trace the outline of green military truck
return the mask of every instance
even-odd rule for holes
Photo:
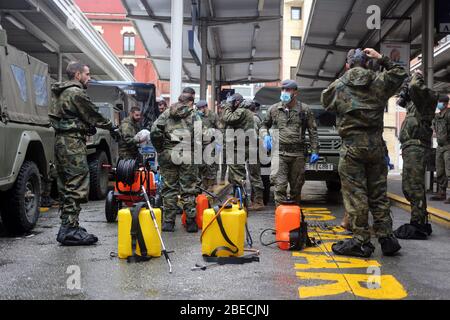
[[[338,173],[339,153],[341,145],[341,141],[336,128],[336,118],[334,114],[325,111],[320,102],[321,93],[324,88],[299,88],[299,100],[304,104],[308,105],[314,114],[318,128],[318,133],[320,148],[320,156],[319,161],[315,164],[311,165],[307,162],[305,170],[305,179],[311,181],[325,181],[329,191],[336,191],[340,189],[340,181]],[[264,119],[268,109],[272,105],[278,102],[281,93],[281,89],[277,87],[263,87],[256,93],[255,98],[261,105],[259,112],[261,119]],[[265,185],[265,199],[267,199],[267,190],[270,185],[269,180],[267,176],[263,176],[263,181]],[[306,130],[306,138],[308,150],[308,154],[310,154],[308,133]]]
[[[5,31],[0,29],[0,211],[3,228],[12,233],[31,232],[38,219],[43,181],[47,178],[54,159],[53,151],[55,136],[54,130],[50,127],[48,115],[48,107],[51,102],[50,81],[48,73],[48,65],[7,44]]]

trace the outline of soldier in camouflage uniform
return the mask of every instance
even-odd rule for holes
[[[226,172],[227,172],[226,155],[226,144],[224,138],[225,140],[225,128],[226,126],[224,120],[223,122],[223,118],[224,112],[223,111],[225,106],[225,102],[222,102],[218,107],[218,128],[221,132],[223,137],[223,140],[221,144],[216,144],[216,152],[218,152],[221,154],[220,157],[221,163],[219,164],[220,166],[220,174],[219,183],[223,185],[225,184]]]
[[[228,174],[228,181],[235,188],[239,186],[243,186],[243,183],[246,179],[246,170],[245,163],[249,158],[249,148],[250,142],[247,138],[253,140],[254,146],[256,143],[256,133],[254,130],[254,122],[252,112],[244,107],[244,100],[241,94],[235,93],[226,104],[223,113],[223,120],[225,124],[225,142],[227,145],[227,151],[232,145],[234,150],[232,159],[227,156]],[[232,132],[239,133],[235,130],[241,130],[246,134],[245,143],[243,143],[237,139],[235,135],[231,135]],[[246,137],[250,133],[253,137]]]
[[[275,187],[275,202],[277,206],[288,199],[287,190],[289,184],[290,190],[290,199],[300,204],[301,196],[301,191],[305,181],[305,136],[306,130],[308,130],[312,153],[310,163],[314,163],[318,161],[319,146],[317,128],[314,115],[307,105],[303,104],[297,99],[298,93],[298,87],[296,82],[292,80],[286,80],[282,82],[282,93],[280,97],[281,102],[273,105],[269,108],[266,117],[262,123],[261,132],[264,137],[264,143],[268,151],[272,148],[272,137],[268,135],[268,129],[278,130],[278,140],[274,138],[274,143],[278,145],[278,154],[272,154],[272,167],[271,180]]]
[[[400,132],[400,138],[403,161],[402,187],[405,198],[411,203],[411,223],[403,225],[394,232],[395,236],[402,239],[425,239],[431,232],[431,226],[428,222],[425,181],[426,164],[429,157],[432,145],[432,131],[431,127],[434,116],[438,96],[435,92],[429,89],[425,86],[423,76],[421,72],[417,71],[412,78],[409,84],[407,83],[403,90],[405,92],[409,92],[410,102],[409,100],[406,106],[407,113]]]
[[[138,145],[143,141],[138,141],[135,137],[140,130],[141,113],[140,109],[136,107],[132,107],[129,116],[123,120],[119,128],[119,132],[122,138],[119,141],[119,158],[124,160],[135,159],[139,159],[140,155]]]
[[[347,58],[347,71],[343,76],[332,83],[322,94],[322,103],[326,110],[337,113],[338,131],[343,143],[340,152],[339,171],[342,187],[342,192],[345,210],[349,215],[354,237],[345,241],[340,241],[332,245],[333,252],[339,255],[344,255],[368,257],[373,253],[374,247],[370,241],[369,220],[368,214],[370,209],[374,219],[373,229],[379,240],[384,255],[393,255],[401,248],[397,240],[393,235],[389,201],[387,197],[387,169],[383,137],[383,123],[384,111],[389,98],[394,95],[407,77],[407,73],[402,67],[391,62],[387,56],[383,56],[372,49],[357,49],[349,51]],[[379,73],[367,69],[367,63],[369,59],[376,59],[386,70]]]
[[[163,223],[162,230],[166,232],[173,232],[174,230],[176,216],[178,209],[178,195],[181,195],[180,202],[187,216],[186,225],[187,232],[197,232],[198,228],[195,221],[196,213],[196,204],[195,200],[197,192],[197,187],[196,183],[198,174],[197,165],[193,164],[193,159],[194,151],[201,150],[201,139],[199,142],[194,135],[194,121],[197,119],[194,112],[193,107],[194,98],[190,95],[182,94],[179,98],[177,103],[172,104],[155,122],[152,126],[151,131],[151,140],[153,145],[158,153],[158,160],[163,178],[163,185],[161,194],[164,208],[163,215]],[[178,163],[182,156],[180,151],[182,147],[189,150],[189,159],[184,163]],[[198,149],[193,145],[198,143]]]
[[[92,234],[87,233],[85,229],[79,226],[80,204],[88,202],[89,180],[89,169],[87,161],[86,136],[98,127],[112,130],[112,123],[97,112],[95,106],[86,94],[87,83],[90,79],[89,67],[79,62],[70,62],[67,68],[68,81],[52,85],[53,101],[49,114],[52,126],[56,131],[55,154],[56,167],[58,176],[57,180],[60,197],[60,207],[62,224],[56,240],[63,245],[90,245],[97,242],[98,238]]]
[[[254,163],[250,163],[248,160],[246,164],[251,187],[252,205],[250,209],[257,211],[262,210],[264,207],[263,197],[264,187],[261,176],[261,168],[258,157]],[[262,122],[260,118],[256,112],[256,102],[252,100],[246,100],[244,103],[244,107],[247,108],[252,112],[254,121],[255,127],[256,136],[259,137],[259,132]],[[258,154],[259,140],[257,140],[258,143],[256,149],[256,151]]]
[[[446,204],[450,203],[450,198],[446,201],[448,181],[450,174],[450,111],[448,107],[449,101],[449,96],[444,95],[439,98],[438,109],[440,112],[436,114],[433,123],[433,128],[436,134],[438,146],[436,152],[436,170],[438,190],[438,194],[430,198],[433,200],[444,201]]]
[[[202,122],[202,127],[204,132],[207,132],[203,137],[203,144],[202,153],[207,146],[211,144],[211,138],[213,134],[211,130],[214,130],[218,128],[218,122],[219,120],[217,115],[209,110],[207,102],[205,100],[201,100],[196,103],[197,113],[200,118]],[[214,185],[216,181],[217,173],[217,169],[214,163],[210,164],[205,163],[205,159],[203,159],[202,163],[199,167],[199,181],[203,186],[203,188],[210,190]],[[215,153],[215,149],[210,156],[214,157]]]

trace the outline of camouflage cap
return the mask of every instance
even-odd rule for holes
[[[247,99],[242,102],[242,107],[249,109],[253,104],[253,100],[252,100]]]
[[[288,80],[284,80],[281,84],[281,88],[284,89],[292,89],[297,90],[298,88],[298,87],[297,83],[293,80],[287,79]]]
[[[195,91],[192,87],[185,87],[182,92],[182,93],[186,93],[190,94],[195,95],[196,92]]]
[[[233,94],[231,97],[231,101],[240,101],[244,100],[243,96],[241,94],[237,93]]]

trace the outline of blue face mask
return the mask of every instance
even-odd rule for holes
[[[286,104],[290,102],[292,98],[290,94],[287,92],[282,92],[280,96],[280,98],[281,102]]]
[[[444,103],[442,102],[440,102],[437,104],[437,108],[440,110],[444,110],[445,108]]]

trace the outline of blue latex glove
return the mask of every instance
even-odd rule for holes
[[[310,158],[310,162],[308,163],[312,164],[316,163],[319,159],[319,155],[315,153],[313,153]]]
[[[217,143],[216,142],[215,149],[216,153],[220,153],[222,150],[222,145]]]
[[[264,146],[267,151],[271,151],[272,147],[272,137],[269,135],[268,135],[264,137]]]

